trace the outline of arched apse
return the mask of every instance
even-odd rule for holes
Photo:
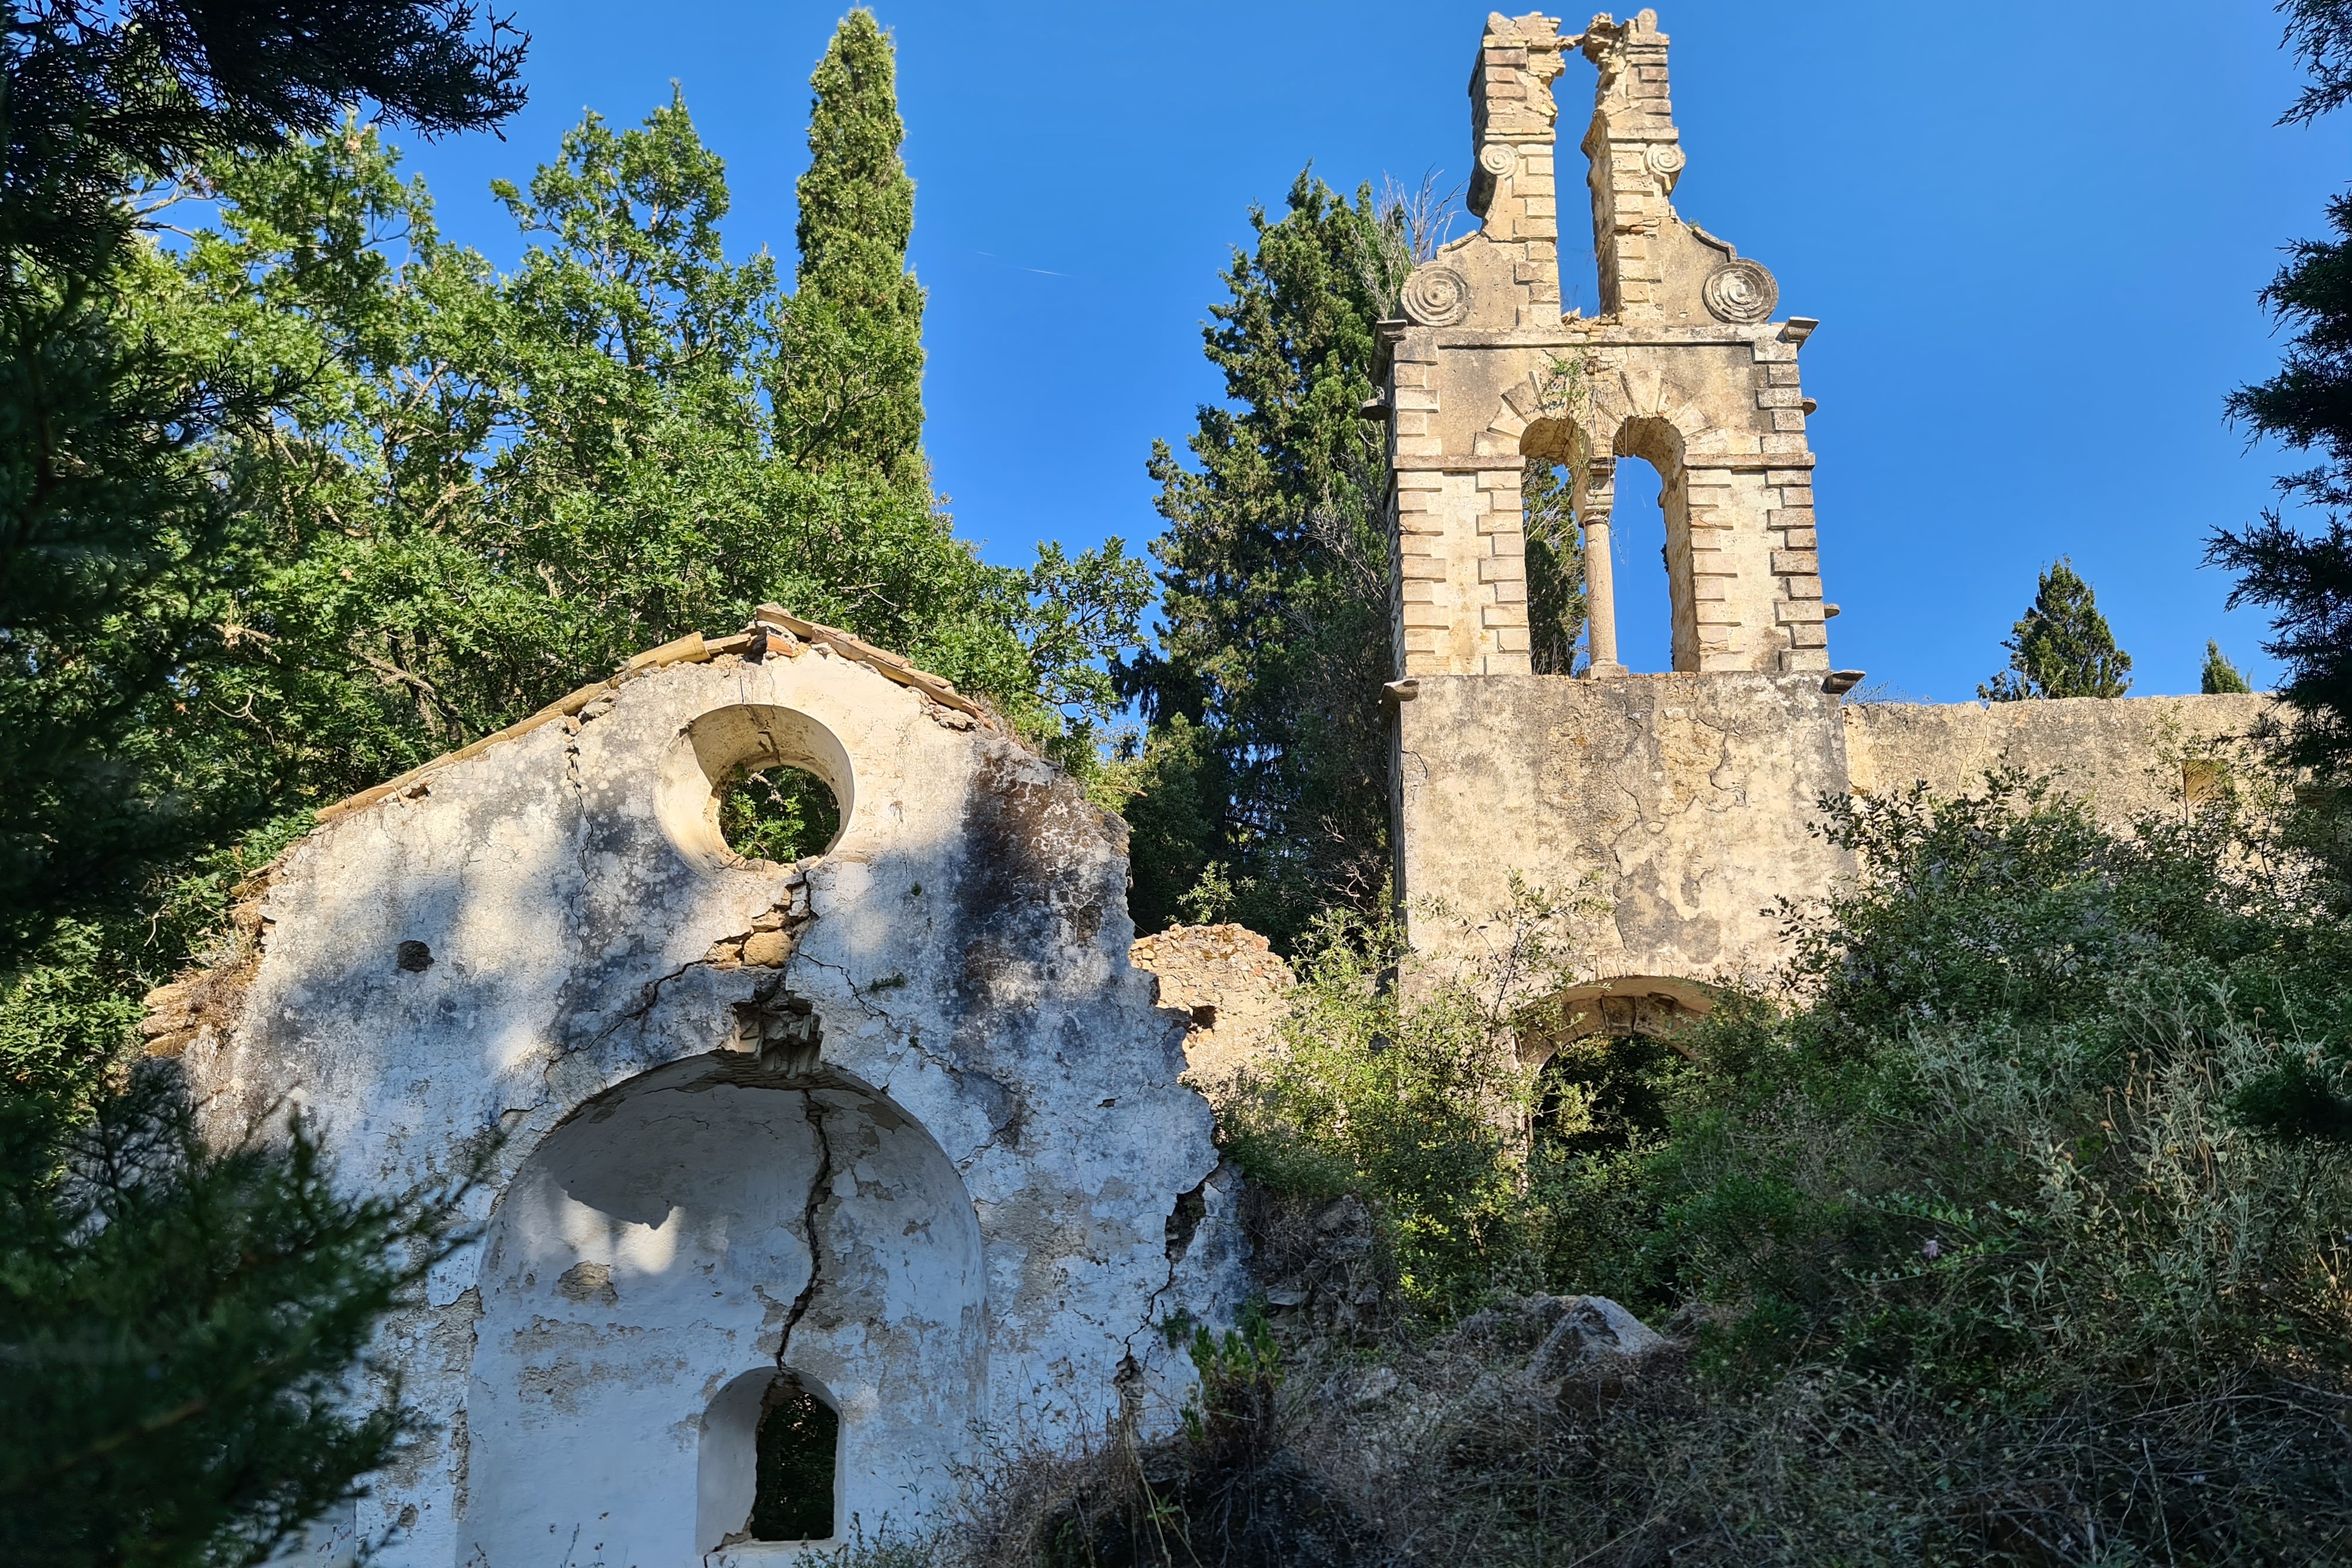
[[[981,1236],[964,1184],[934,1140],[891,1101],[835,1075],[793,1078],[723,1054],[658,1069],[597,1097],[554,1131],[524,1161],[492,1220],[479,1277],[481,1301],[465,1415],[468,1457],[458,1563],[679,1563],[751,1533],[730,1500],[751,1497],[751,1423],[726,1420],[729,1393],[787,1372],[839,1415],[836,1528],[858,1518],[869,1528],[902,1504],[910,1480],[943,1490],[980,1415],[986,1359]],[[565,1538],[581,1520],[599,1540]]]

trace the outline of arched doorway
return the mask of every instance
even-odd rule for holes
[[[757,1550],[766,1521],[824,1521],[837,1538],[855,1516],[870,1526],[905,1504],[905,1485],[928,1476],[937,1491],[968,1444],[985,1379],[982,1252],[973,1207],[955,1169],[931,1137],[887,1098],[835,1074],[793,1075],[726,1053],[650,1071],[593,1100],[539,1144],[506,1188],[491,1225],[479,1278],[481,1302],[464,1424],[468,1456],[458,1563],[678,1563],[720,1547]],[[831,1498],[765,1498],[757,1480],[763,1429],[786,1394],[822,1406],[801,1424],[835,1442]],[[796,1471],[805,1488],[825,1467],[804,1461]]]
[[[1517,1027],[1519,1059],[1538,1075],[1532,1129],[1538,1137],[1568,1153],[1599,1153],[1621,1147],[1664,1125],[1658,1072],[1688,1050],[1682,1037],[1717,1005],[1715,987],[1671,977],[1623,976],[1563,990],[1526,1010]]]

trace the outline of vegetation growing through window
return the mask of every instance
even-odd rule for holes
[[[789,1375],[780,1373],[764,1396],[755,1439],[755,1494],[746,1530],[752,1540],[778,1542],[828,1539],[835,1533],[835,1498],[839,1440],[838,1413]]]
[[[738,768],[720,783],[718,792],[720,833],[730,848],[745,858],[784,863],[825,852],[841,831],[841,815],[836,797],[822,779],[805,769],[781,765],[762,769]]]
[[[1576,673],[1578,647],[1583,633],[1586,612],[1583,549],[1570,504],[1570,488],[1564,472],[1548,460],[1529,459],[1522,475],[1525,552],[1531,666],[1535,674],[1569,675]]]

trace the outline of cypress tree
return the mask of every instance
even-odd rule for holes
[[[789,306],[776,395],[782,440],[793,455],[811,466],[863,470],[895,485],[927,486],[929,475],[920,451],[923,292],[906,265],[913,222],[914,185],[899,155],[905,131],[896,99],[894,43],[869,11],[859,7],[844,17],[810,81],[814,92],[808,141],[813,161],[798,183],[796,292]]]
[[[2200,691],[2205,695],[2244,694],[2252,690],[2244,676],[2221,651],[2217,641],[2209,640],[2200,682]]]
[[[2123,695],[2129,687],[2130,656],[2119,648],[2089,586],[2063,557],[2041,575],[2036,599],[2002,644],[2011,653],[2010,667],[1977,689],[1981,699],[2006,701],[2037,698],[2113,697]]]

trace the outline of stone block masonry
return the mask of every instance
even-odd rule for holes
[[[1853,869],[1817,831],[1824,797],[1898,792],[1920,782],[1945,797],[1981,791],[1988,771],[2016,768],[2084,803],[2112,831],[2192,811],[2273,706],[2259,695],[1950,705],[1853,704],[1827,694],[1811,676],[1658,674],[1592,681],[1556,676],[1423,677],[1397,711],[1397,874],[1413,947],[1424,966],[1463,973],[1488,951],[1481,925],[1510,906],[1512,876],[1554,893],[1594,892],[1608,911],[1580,956],[1595,977],[1658,977],[1710,983],[1766,977],[1787,956],[1780,902],[1817,903]]]
[[[1779,290],[1768,270],[1677,215],[1669,200],[1686,162],[1668,96],[1667,38],[1647,10],[1623,24],[1598,16],[1579,37],[1562,38],[1556,18],[1489,16],[1470,80],[1474,174],[1468,203],[1483,226],[1419,267],[1402,288],[1402,316],[1382,325],[1396,568],[1395,620],[1398,676],[1528,674],[1520,473],[1530,457],[1569,468],[1574,513],[1585,538],[1592,674],[1618,675],[1611,528],[1618,459],[1635,456],[1654,465],[1664,483],[1675,672],[1826,673],[1830,667],[1798,350],[1812,323],[1771,319]],[[1597,316],[1560,312],[1553,85],[1575,49],[1596,68],[1594,112],[1583,138],[1601,296]]]
[[[1511,879],[1596,898],[1609,912],[1587,957],[1599,995],[1620,979],[1691,1001],[1686,983],[1767,974],[1785,955],[1779,901],[1820,899],[1851,869],[1814,829],[1823,796],[1906,788],[1916,779],[1947,795],[1975,789],[1993,766],[2045,775],[2119,826],[2135,814],[2187,809],[2210,762],[2184,770],[2177,753],[2252,730],[2263,698],[2197,698],[1948,706],[1842,706],[1851,677],[1832,678],[1823,549],[1799,354],[1817,323],[1777,314],[1779,286],[1767,268],[1677,213],[1672,198],[1689,158],[1672,114],[1668,37],[1647,9],[1622,22],[1600,15],[1574,37],[1544,15],[1488,16],[1471,70],[1472,209],[1484,224],[1415,269],[1381,335],[1395,550],[1394,872],[1414,946],[1432,973],[1480,961],[1484,922],[1511,904]],[[1564,467],[1585,545],[1589,659],[1580,676],[1530,674],[1522,476],[1530,459]],[[1611,521],[1624,460],[1645,460],[1662,479],[1672,671],[1632,673],[1617,657]],[[1581,137],[1600,295],[1593,314],[1560,309],[1554,90],[1573,53],[1593,68],[1593,108]]]

